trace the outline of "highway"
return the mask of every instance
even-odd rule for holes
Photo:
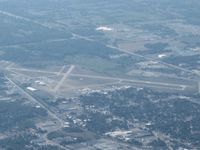
[[[27,98],[32,102],[40,106],[47,111],[47,112],[50,116],[58,121],[60,126],[62,127],[63,126],[65,121],[64,121],[60,118],[53,112],[51,112],[53,111],[49,109],[47,105],[46,107],[46,104],[42,103],[36,99],[26,91],[18,85],[11,79],[7,76],[4,77],[15,87],[20,91],[22,95],[23,95]]]
[[[16,15],[12,13],[0,10],[0,14],[10,17],[15,18],[17,20],[19,20],[29,22],[40,26],[43,27],[50,29],[52,29],[52,27],[41,23],[37,21],[31,19]]]
[[[176,69],[189,73],[195,75],[199,77],[200,75],[195,72],[191,70],[186,69],[175,65],[171,64],[161,61],[158,60],[153,58],[144,56],[130,51],[125,49],[123,49],[109,45],[105,45],[109,48],[115,49],[117,50],[127,54],[139,57],[144,59],[153,61],[166,66]]]
[[[109,48],[111,48],[122,52],[127,54],[135,56],[146,59],[147,60],[151,60],[159,63],[172,68],[180,70],[186,72],[190,73],[199,77],[200,77],[200,74],[197,73],[191,70],[186,69],[175,65],[171,64],[161,61],[158,60],[153,58],[144,56],[130,51],[125,49],[123,49],[110,45],[106,45],[103,43],[100,44],[102,44]],[[50,26],[44,24],[34,20],[27,18],[17,15],[16,15],[12,13],[0,10],[0,14],[10,17],[14,18],[18,20],[22,20],[28,22],[38,25],[42,26],[42,27],[50,29],[54,29]],[[71,33],[73,37],[81,38],[81,39],[93,42],[97,42],[99,43],[98,41],[92,39],[87,37],[88,36],[82,36],[71,32]],[[56,28],[57,31],[59,29],[57,28]]]
[[[0,46],[0,48],[4,49],[3,48],[11,47],[20,46],[24,46],[38,44],[46,43],[57,42],[67,41],[70,39],[64,38],[57,38],[55,39],[50,39],[39,41],[28,42],[22,43],[13,44],[5,45]]]

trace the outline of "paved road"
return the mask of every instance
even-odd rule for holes
[[[144,56],[130,51],[125,49],[123,49],[109,45],[106,46],[113,49],[115,49],[124,53],[135,56],[148,60],[151,60],[155,62],[159,62],[158,63],[169,67],[172,68],[186,72],[197,76],[199,77],[200,75],[197,73],[191,70],[186,69],[175,65],[164,62],[153,58]]]
[[[28,18],[13,14],[13,13],[8,12],[0,10],[0,14],[10,17],[14,18],[14,19],[28,22],[41,26],[45,28],[52,29],[52,27],[39,22]]]
[[[61,126],[65,125],[64,124],[64,121],[55,114],[53,113],[55,112],[51,112],[53,111],[49,109],[48,106],[47,106],[36,99],[32,96],[26,91],[18,85],[11,79],[7,76],[4,77],[14,86],[18,89],[21,93],[22,94],[26,97],[31,101],[34,103],[38,104],[40,106],[47,111],[49,115],[58,121]]]
[[[186,69],[175,65],[171,64],[161,61],[157,60],[153,58],[144,56],[130,51],[125,49],[120,49],[122,48],[115,47],[111,45],[104,45],[110,48],[115,49],[122,52],[142,58],[149,60],[152,60],[169,67],[180,70],[186,72],[190,73],[199,77],[200,77],[200,74],[197,73],[191,70]],[[52,27],[44,24],[40,22],[27,18],[17,15],[16,15],[12,13],[0,10],[0,14],[8,16],[16,19],[21,20],[35,24],[39,25],[45,28],[52,29],[53,29]],[[80,38],[86,40],[98,42],[99,41],[96,41],[92,39],[85,36],[82,36],[74,33],[70,33],[72,34],[72,36]],[[103,43],[102,43],[100,44],[105,44]]]

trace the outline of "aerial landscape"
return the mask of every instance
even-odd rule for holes
[[[200,150],[200,19],[200,0],[131,0],[127,1],[121,0],[83,0],[0,0],[0,150],[144,150]]]

